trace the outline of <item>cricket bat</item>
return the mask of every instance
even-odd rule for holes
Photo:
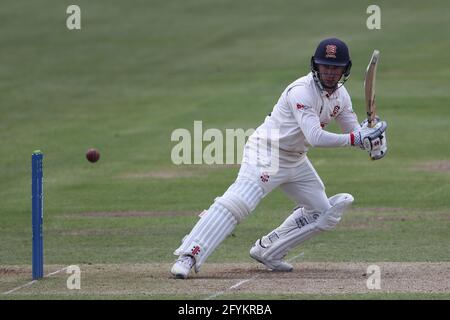
[[[371,128],[375,126],[376,122],[376,110],[375,97],[375,93],[376,73],[380,54],[380,50],[374,50],[371,58],[366,70],[364,83],[365,93],[366,110],[367,114],[368,126]]]

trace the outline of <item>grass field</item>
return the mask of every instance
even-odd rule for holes
[[[449,1],[381,1],[381,30],[368,30],[366,25],[368,1],[204,1],[76,1],[81,9],[81,30],[69,31],[66,27],[68,1],[44,0],[26,3],[9,0],[0,2],[0,98],[0,299],[203,299],[208,297],[238,299],[450,299],[450,107],[450,66],[448,62],[450,7]],[[188,290],[185,282],[171,279],[168,272],[174,257],[172,252],[197,220],[196,215],[211,204],[235,179],[239,166],[172,165],[170,134],[179,127],[193,131],[194,120],[203,120],[203,128],[257,128],[288,84],[309,71],[309,60],[319,40],[331,36],[341,37],[349,45],[353,62],[352,75],[346,86],[361,121],[364,117],[363,94],[363,73],[373,48],[382,51],[377,80],[377,102],[380,116],[388,121],[389,153],[382,161],[370,162],[365,152],[345,149],[314,149],[308,154],[331,195],[344,191],[355,195],[355,204],[335,230],[319,235],[290,254],[298,268],[283,281],[296,284],[275,293],[255,286],[259,277],[275,285],[281,280],[249,259],[248,251],[255,239],[276,227],[294,206],[279,190],[269,195],[208,260],[205,272],[196,275],[187,283],[198,290]],[[30,198],[31,152],[36,149],[44,151],[45,201],[45,257],[46,275],[72,264],[82,267],[82,290],[67,290],[65,271],[8,294],[2,294],[31,281],[31,209]],[[407,286],[409,279],[396,269],[391,287],[372,291],[359,287],[352,292],[351,278],[364,286],[364,266],[394,262],[421,267],[415,271],[437,268],[433,279],[422,277],[418,286]],[[94,165],[85,160],[85,151],[93,146],[101,151],[100,161]],[[233,285],[257,275],[257,279],[237,290],[229,290]],[[338,288],[342,279],[343,293],[325,286],[331,277]],[[327,263],[338,264],[328,274]],[[309,290],[318,284],[324,284],[323,290]]]

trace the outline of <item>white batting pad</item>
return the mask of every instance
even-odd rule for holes
[[[304,242],[323,230],[329,230],[335,227],[337,223],[341,220],[342,215],[354,199],[350,194],[342,193],[329,198],[331,208],[321,214],[317,213],[306,213],[303,208],[296,209],[278,228],[262,238],[262,243],[266,248],[263,257],[269,260],[276,260],[281,259],[293,248]]]
[[[189,234],[185,237],[181,246],[175,250],[174,255],[180,255],[187,254],[192,256],[196,259],[195,270],[197,273],[201,266],[207,258],[217,247],[234,229],[237,223],[237,221],[227,208],[216,202],[208,209],[207,213],[202,215],[200,219]]]
[[[235,183],[230,186],[223,196],[216,199],[215,201],[225,207],[233,214],[236,219],[238,223],[244,219],[247,216],[254,210],[261,200],[264,194],[263,189],[253,181],[246,179],[238,178]]]

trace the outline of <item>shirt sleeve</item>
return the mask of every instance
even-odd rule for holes
[[[354,113],[351,100],[347,92],[346,94],[346,98],[344,99],[344,103],[343,110],[335,117],[336,121],[339,125],[341,128],[343,133],[349,133],[356,130],[360,128],[360,125],[357,118],[357,115]]]
[[[298,86],[287,92],[287,102],[305,137],[309,144],[314,147],[336,147],[351,146],[351,139],[350,134],[336,134],[323,130],[320,124],[319,113],[320,115],[320,105],[314,102],[306,87]]]

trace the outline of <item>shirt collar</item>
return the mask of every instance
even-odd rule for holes
[[[325,90],[321,90],[320,93],[321,91],[321,96],[323,97],[330,98],[334,98],[334,99],[338,98],[338,94],[339,88],[336,90],[331,94],[330,94]]]
[[[314,85],[319,93],[320,93],[321,97],[332,98],[337,98],[338,96],[338,92],[340,88],[339,88],[332,93],[333,94],[327,94],[329,93],[325,90],[321,90],[317,83],[314,81],[313,76],[311,71],[309,75],[314,83]]]

